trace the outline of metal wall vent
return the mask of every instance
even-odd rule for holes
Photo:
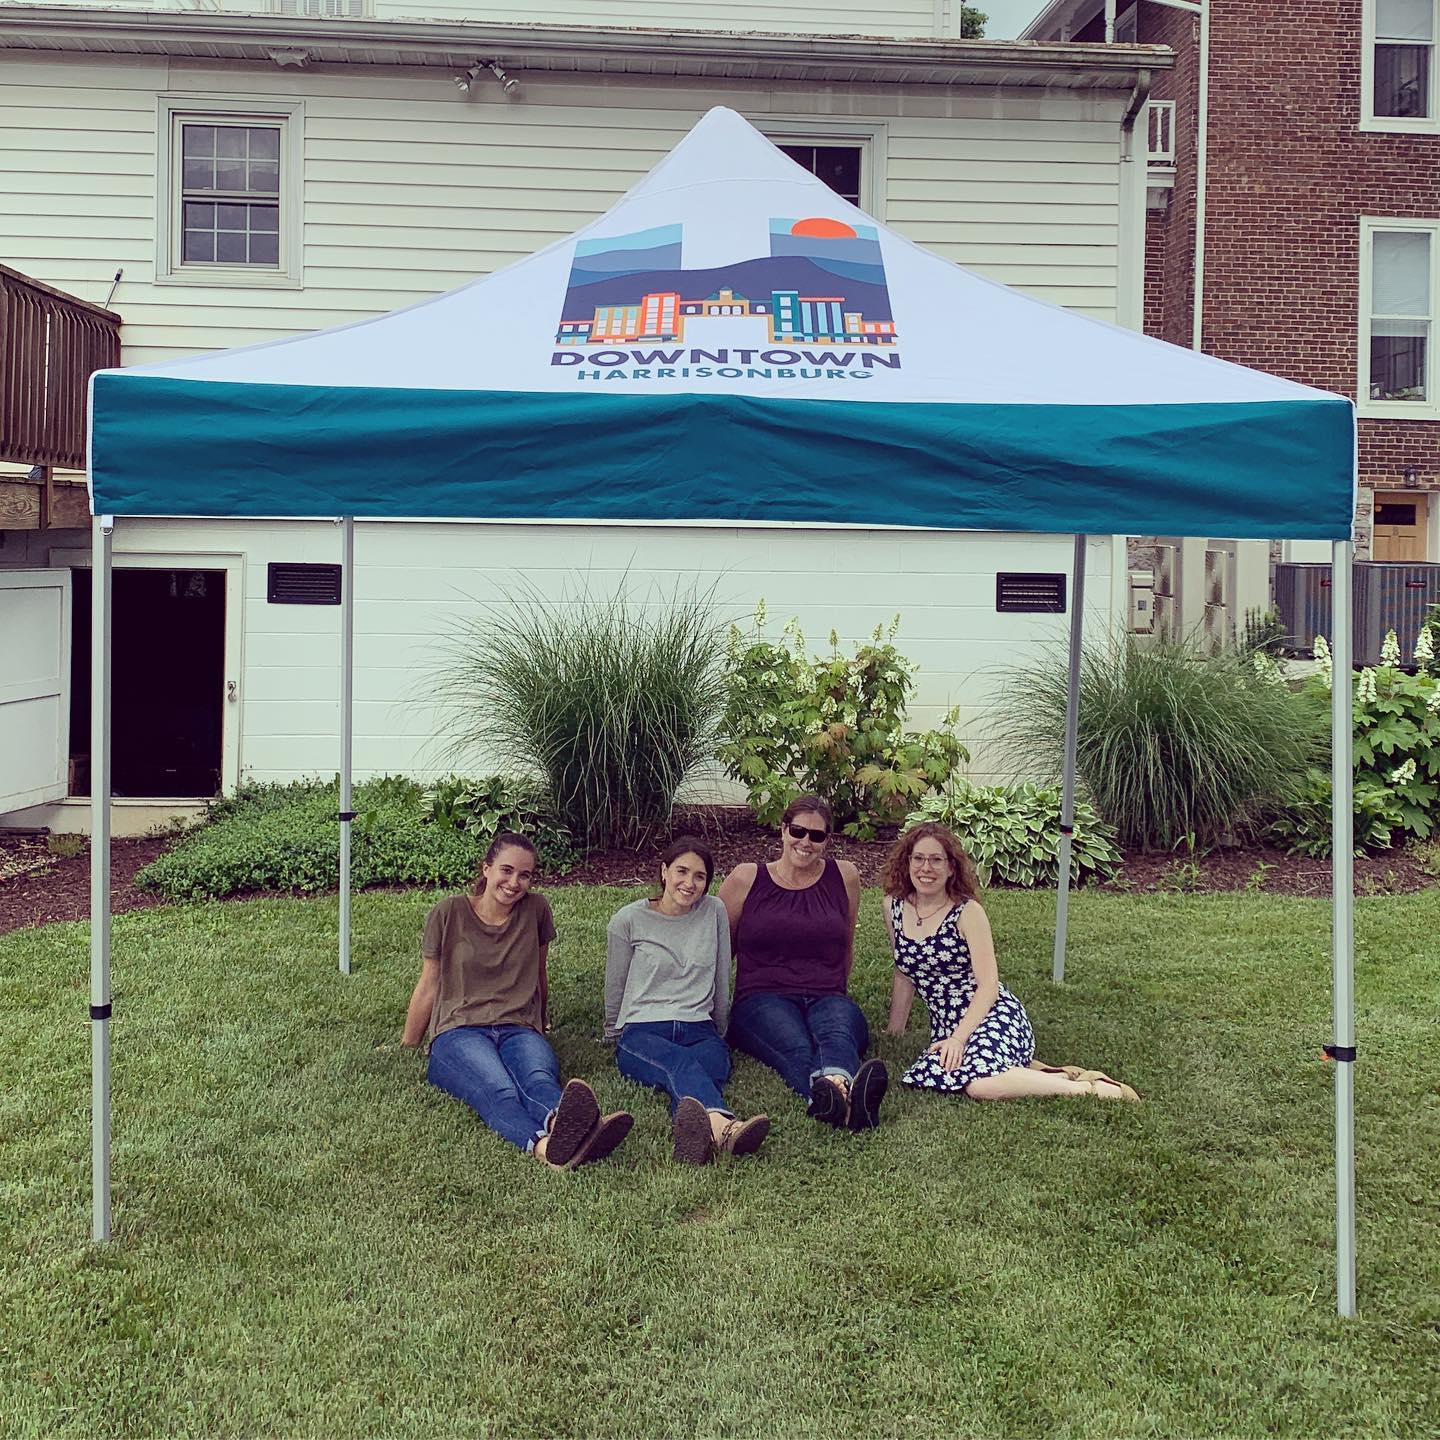
[[[341,601],[341,566],[337,564],[282,563],[268,564],[267,602],[277,604],[322,605],[339,605]]]
[[[996,576],[996,610],[1000,613],[1064,613],[1066,609],[1066,577],[1064,573],[1041,573],[1003,572]]]

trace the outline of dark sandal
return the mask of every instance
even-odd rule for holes
[[[851,1131],[858,1131],[878,1126],[880,1105],[888,1089],[888,1071],[883,1061],[876,1057],[862,1063],[851,1084],[850,1101],[846,1124]]]
[[[673,1158],[677,1163],[696,1166],[706,1165],[711,1160],[714,1148],[713,1134],[709,1112],[697,1098],[686,1096],[680,1100],[672,1120]]]
[[[834,1079],[826,1076],[818,1076],[811,1080],[810,1097],[807,1106],[807,1114],[819,1122],[842,1128],[846,1124],[847,1101],[844,1093]]]
[[[569,1168],[577,1152],[600,1120],[600,1110],[593,1090],[584,1080],[572,1079],[565,1086],[559,1103],[551,1119],[545,1157],[547,1162],[559,1168]]]

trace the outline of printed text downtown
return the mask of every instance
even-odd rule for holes
[[[711,351],[697,349],[637,350],[602,349],[586,353],[573,350],[558,350],[551,355],[551,366],[570,367],[576,380],[725,378],[830,380],[839,379],[868,379],[875,369],[900,370],[902,357],[896,351],[816,351],[775,348],[721,348]]]

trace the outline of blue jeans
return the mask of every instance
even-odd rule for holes
[[[798,1094],[808,1098],[813,1078],[830,1075],[852,1080],[869,1041],[868,1025],[859,1007],[847,995],[802,996],[756,993],[745,996],[733,1008],[728,1033],[729,1044],[777,1071],[788,1086]]]
[[[632,1022],[624,1027],[617,1046],[617,1065],[622,1074],[642,1084],[665,1091],[670,1097],[672,1115],[683,1096],[696,1098],[708,1109],[724,1110],[723,1087],[731,1072],[728,1048],[711,1022],[661,1021],[657,1022]]]
[[[525,1151],[532,1150],[536,1140],[545,1133],[549,1118],[560,1102],[559,1061],[549,1043],[537,1031],[525,1026],[509,1024],[494,1026],[463,1026],[443,1032],[431,1042],[427,1075],[429,1082],[468,1104],[493,1131]]]

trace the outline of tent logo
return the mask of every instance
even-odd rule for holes
[[[609,368],[636,363],[677,365],[688,359],[724,365],[731,361],[835,367],[867,374],[876,367],[898,368],[897,337],[877,228],[821,217],[769,220],[769,255],[702,269],[685,269],[682,260],[682,225],[669,225],[621,236],[577,242],[555,341],[553,364],[581,366],[587,361]],[[707,346],[690,352],[625,352],[613,348],[635,344]],[[789,346],[845,347],[850,353],[796,351]]]

